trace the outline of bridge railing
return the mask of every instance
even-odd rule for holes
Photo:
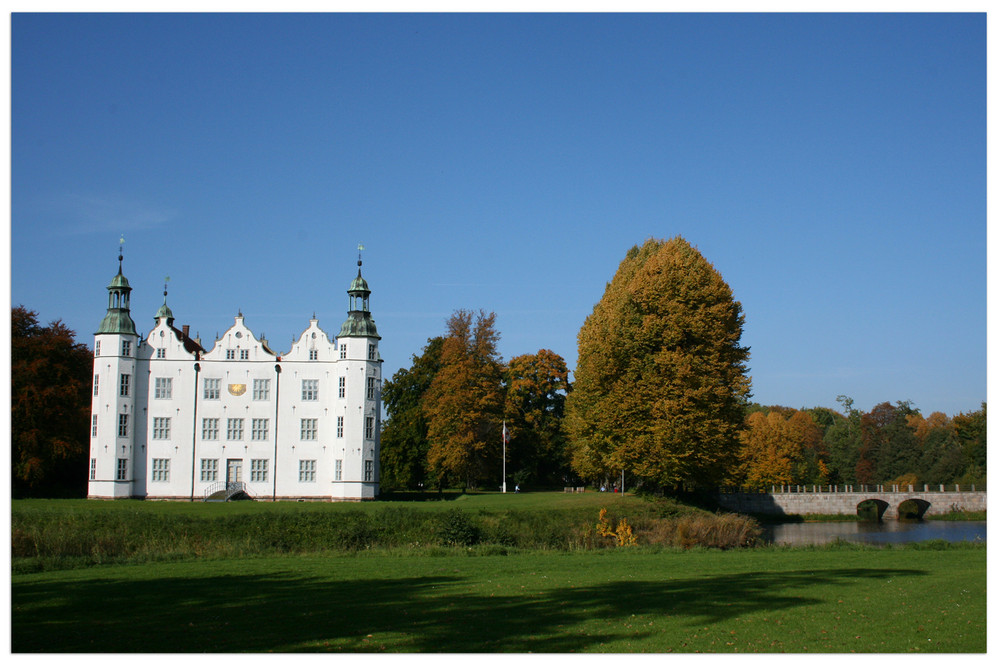
[[[835,485],[773,485],[765,487],[755,486],[732,486],[719,488],[719,493],[726,494],[732,493],[751,494],[812,493],[913,493],[917,492],[928,493],[949,493],[986,491],[986,485],[934,484],[902,485],[896,484],[841,484]]]

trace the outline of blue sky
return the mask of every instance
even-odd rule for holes
[[[88,346],[107,306],[105,287],[117,269],[118,236],[125,234],[125,273],[133,287],[132,314],[143,334],[151,328],[169,274],[171,309],[208,346],[241,309],[250,328],[286,352],[314,312],[331,335],[345,318],[359,241],[365,243],[364,266],[388,377],[410,362],[456,308],[496,311],[504,359],[548,347],[575,365],[577,332],[631,245],[682,234],[721,272],[745,310],[754,400],[766,404],[837,407],[836,396],[847,393],[865,410],[882,401],[912,400],[923,413],[973,411],[986,399],[986,161],[986,20],[984,14],[322,15],[13,15],[11,25],[11,301],[38,311],[43,323],[60,317]]]

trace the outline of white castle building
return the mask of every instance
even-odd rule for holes
[[[110,282],[108,310],[95,336],[88,498],[139,498],[185,500],[222,499],[243,493],[262,500],[371,500],[379,494],[381,368],[376,327],[369,310],[369,289],[359,270],[348,291],[351,309],[336,338],[330,339],[314,317],[289,351],[279,355],[245,326],[242,312],[208,351],[188,333],[188,325],[178,331],[166,300],[155,316],[155,326],[144,340],[138,335],[129,310],[130,286],[122,271],[120,253],[118,274]]]

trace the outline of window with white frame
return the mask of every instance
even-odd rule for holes
[[[268,459],[251,459],[251,469],[250,482],[268,482]]]
[[[366,460],[364,464],[364,481],[369,482],[373,481],[373,474],[374,464],[373,460]]]
[[[166,349],[164,348],[158,348],[156,351],[156,358],[160,359],[164,359],[166,356]]]
[[[376,344],[368,344],[368,360],[376,360]]]
[[[118,458],[117,461],[116,480],[122,481],[127,479],[127,470],[128,460],[123,458]]]
[[[314,379],[304,379],[302,382],[302,401],[314,401],[318,400],[318,380]]]
[[[229,418],[227,421],[227,440],[242,440],[243,438],[244,420],[241,418]]]
[[[96,458],[90,458],[90,473],[89,480],[96,480],[96,466],[97,462]]]
[[[249,351],[244,349],[245,350],[240,350],[240,360],[248,360],[249,358]]]
[[[154,399],[172,399],[172,378],[156,377],[154,383]]]
[[[216,482],[218,479],[218,459],[207,459],[203,458],[201,461],[201,469],[200,478],[202,482]]]
[[[235,350],[231,349],[227,349],[226,352],[226,360],[234,360],[235,358]]]
[[[207,400],[217,400],[220,398],[221,386],[221,378],[205,378],[203,381],[203,397]]]
[[[300,435],[300,440],[317,440],[318,424],[318,419],[312,418],[301,418]]]
[[[124,373],[120,375],[120,396],[129,396],[130,392],[130,375]]]
[[[128,437],[128,414],[119,414],[119,418],[118,437]]]
[[[374,377],[367,377],[367,399],[371,400],[375,398],[375,391],[376,381]]]
[[[337,438],[343,438],[344,434],[344,416],[338,416],[337,421],[336,434]]]
[[[132,344],[131,341],[123,340],[121,346],[122,351],[121,355],[126,356],[130,356],[131,352],[131,348]]]
[[[95,346],[95,355],[99,356],[100,354],[101,347],[101,343],[100,341],[96,341]]]
[[[170,433],[171,419],[168,417],[153,417],[153,425],[152,438],[156,440],[166,440],[170,439]]]
[[[251,425],[251,439],[257,441],[264,441],[268,439],[268,419],[253,418]]]
[[[310,349],[309,352],[309,360],[312,361],[318,360],[318,350],[314,349]]]
[[[154,458],[152,461],[152,482],[169,482],[170,459],[160,459]]]
[[[369,439],[373,438],[374,426],[374,417],[369,416],[365,418],[365,438]]]
[[[202,423],[202,440],[218,440],[219,436],[219,418],[203,418]]]
[[[300,460],[299,469],[299,482],[315,482],[316,478],[316,460]]]
[[[342,468],[343,464],[341,459],[337,459],[335,462],[335,466],[334,481],[342,481]]]
[[[345,342],[341,342],[339,343],[340,347],[340,359],[346,359],[347,355],[347,343]]]
[[[265,401],[269,400],[269,379],[254,379],[253,384],[253,393],[252,398],[256,401]]]
[[[338,398],[344,398],[346,394],[346,377],[339,377],[338,382]]]
[[[96,437],[97,435],[98,416],[96,414],[92,416],[92,437]]]
[[[94,376],[93,387],[93,395],[97,396],[99,393],[99,374],[95,374]]]

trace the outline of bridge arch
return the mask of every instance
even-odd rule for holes
[[[871,498],[860,501],[857,505],[856,508],[857,515],[862,518],[874,521],[881,521],[884,514],[889,507],[889,504],[883,500],[875,498]]]
[[[899,519],[922,519],[924,515],[931,506],[930,502],[917,498],[911,498],[901,502],[897,508],[897,514]]]

